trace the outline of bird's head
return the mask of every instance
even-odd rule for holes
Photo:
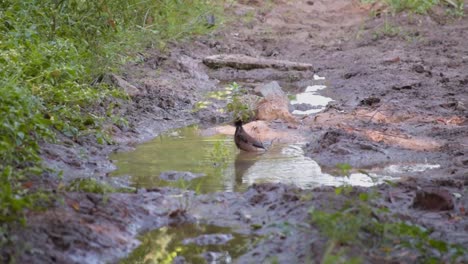
[[[234,123],[236,127],[241,127],[243,123],[241,119],[236,119]]]

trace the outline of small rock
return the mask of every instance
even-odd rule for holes
[[[255,88],[255,92],[263,97],[268,99],[273,98],[280,97],[284,97],[286,96],[280,85],[276,81],[272,81],[272,82],[259,86]]]
[[[211,28],[215,26],[216,24],[216,20],[214,15],[213,14],[209,14],[205,16],[206,20],[206,26],[209,28]]]
[[[289,112],[289,100],[280,86],[276,81],[274,81],[267,84],[255,88],[255,92],[265,97],[258,102],[256,107],[257,111],[256,116],[258,120],[263,120],[270,121],[280,119],[290,123],[297,124],[298,122],[294,116]]]
[[[391,88],[394,90],[409,90],[413,88],[413,85],[409,84],[411,85],[394,86]]]
[[[453,198],[451,193],[445,189],[429,188],[425,188],[416,192],[416,196],[413,202],[413,207],[425,210],[437,211],[452,210],[454,206]]]
[[[140,93],[139,89],[125,80],[121,77],[117,75],[113,74],[106,74],[102,79],[101,83],[102,82],[110,84],[122,89],[122,90],[130,96],[135,96],[139,94],[141,94]]]
[[[348,72],[344,74],[343,77],[345,79],[349,79],[359,74],[359,72]]]
[[[173,137],[179,137],[180,135],[178,131],[174,131],[168,134],[170,135],[168,136]]]
[[[222,263],[232,263],[232,258],[229,253],[230,252],[214,252],[208,251],[210,252],[204,252],[202,255],[209,264]]]
[[[412,67],[413,71],[417,72],[418,73],[424,73],[425,71],[424,67],[422,65],[418,64],[416,65],[415,65]]]
[[[305,111],[312,109],[319,109],[322,107],[318,106],[313,106],[309,104],[303,103],[299,103],[301,104],[294,104],[293,106],[294,110]]]
[[[173,181],[182,180],[180,179],[187,181],[193,180],[193,179],[205,176],[207,174],[201,173],[194,173],[186,171],[165,171],[167,172],[163,172],[160,174],[160,178],[167,181]]]
[[[158,104],[156,105],[159,107],[166,110],[168,109],[175,108],[176,104],[175,100],[173,98],[167,97],[165,98],[160,98],[160,100]]]
[[[360,101],[359,105],[362,106],[372,106],[372,105],[380,103],[381,99],[376,97],[370,97],[366,98]]]
[[[447,77],[443,77],[445,78],[441,78],[440,83],[447,83],[451,80]]]
[[[172,263],[175,264],[184,264],[188,263],[186,259],[184,259],[186,258],[182,256],[179,256],[175,257]]]
[[[211,245],[220,245],[225,244],[229,241],[233,239],[233,235],[231,234],[204,234],[206,235],[201,235],[197,237],[184,239],[182,243],[185,245],[190,244],[194,244],[202,246]]]
[[[275,57],[279,55],[280,54],[280,50],[277,48],[272,48],[274,49],[269,49],[264,51],[262,54],[262,56],[269,57]]]
[[[400,62],[400,60],[401,60],[399,56],[396,57],[384,59],[383,63],[381,64],[387,65]]]

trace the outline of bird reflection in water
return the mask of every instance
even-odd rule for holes
[[[235,191],[240,191],[242,188],[243,178],[246,173],[250,167],[251,167],[258,161],[261,154],[261,153],[250,152],[240,151],[237,155],[235,161],[234,166],[235,164]]]

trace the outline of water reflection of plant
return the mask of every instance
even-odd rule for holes
[[[186,261],[182,263],[207,263],[206,259],[202,256],[204,252],[225,252],[224,259],[215,263],[230,263],[231,259],[239,256],[249,248],[249,244],[257,238],[250,238],[245,235],[240,235],[232,232],[231,228],[197,224],[182,224],[175,227],[164,227],[150,232],[141,237],[142,244],[137,249],[133,251],[129,257],[120,263],[174,263],[177,256],[181,257]],[[221,244],[198,245],[195,243],[183,243],[186,238],[193,238],[205,234],[232,234],[233,238],[225,243]]]
[[[219,167],[226,168],[227,165],[230,158],[231,156],[232,158],[231,148],[226,145],[225,142],[221,141],[216,141],[214,144],[212,149],[210,153],[210,156],[213,162],[213,166],[215,167]]]

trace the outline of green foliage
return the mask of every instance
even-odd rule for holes
[[[246,122],[252,119],[255,115],[255,110],[247,103],[242,100],[242,96],[246,94],[246,91],[239,86],[236,82],[233,82],[228,88],[232,93],[231,101],[228,103],[227,108],[228,112],[232,113],[235,121],[239,119]]]
[[[400,221],[384,221],[376,219],[375,215],[382,214],[386,211],[374,207],[368,202],[372,196],[361,192],[358,196],[359,197],[340,210],[335,212],[329,212],[317,210],[311,208],[310,213],[312,222],[320,231],[324,235],[328,238],[328,247],[323,258],[325,263],[349,263],[348,261],[355,261],[359,263],[358,258],[351,258],[348,254],[346,249],[355,246],[365,248],[379,248],[389,255],[393,252],[397,252],[402,247],[414,250],[420,253],[420,261],[427,262],[436,261],[436,263],[449,260],[456,263],[457,258],[468,253],[468,251],[461,246],[430,238],[431,232],[417,225]],[[340,248],[336,248],[339,244]]]
[[[105,115],[92,113],[91,109],[96,105],[106,106],[109,97],[123,97],[123,93],[107,85],[94,82],[101,74],[117,70],[123,63],[134,60],[135,51],[154,46],[162,47],[166,41],[182,38],[194,34],[206,32],[205,15],[211,13],[218,13],[218,6],[207,0],[151,0],[147,1],[127,0],[85,1],[79,0],[6,0],[0,2],[0,173],[0,210],[2,214],[0,222],[17,220],[23,209],[32,205],[27,200],[24,192],[18,186],[22,177],[41,174],[39,142],[54,140],[56,132],[75,138],[85,135],[94,135],[99,143],[110,143],[110,139],[101,126],[106,122],[114,122],[125,125],[125,121],[114,117],[112,109],[108,109]],[[105,191],[100,189],[90,188],[90,191]]]
[[[91,178],[86,178],[82,179],[78,179],[71,182],[70,184],[66,189],[67,191],[76,192],[82,192],[93,193],[102,194],[113,193],[117,192],[117,189],[107,184],[103,183]]]
[[[323,257],[321,263],[326,264],[358,264],[362,263],[362,259],[358,257],[351,257],[347,256],[346,251],[342,248],[336,251],[335,253],[337,245],[333,242],[330,243],[328,243],[328,245]]]
[[[0,80],[0,114],[0,170],[5,170],[6,166],[21,167],[26,167],[27,163],[35,164],[39,160],[37,139],[51,138],[51,133],[48,129],[50,122],[41,116],[40,105],[37,99],[32,96],[28,90],[15,85],[14,80],[6,81]]]
[[[310,209],[311,220],[321,233],[328,238],[327,247],[322,259],[322,263],[361,263],[362,259],[349,252],[354,247],[359,247],[367,249],[378,249],[390,257],[394,254],[398,256],[400,248],[407,248],[419,253],[419,261],[426,263],[457,262],[459,258],[467,255],[468,251],[461,246],[430,238],[431,231],[412,223],[399,220],[393,216],[388,214],[388,208],[377,207],[371,202],[380,195],[376,188],[372,188],[367,192],[357,192],[350,184],[335,188],[335,195],[346,195],[346,200],[341,210],[334,211]],[[352,167],[348,164],[337,164],[343,175],[348,175]],[[358,171],[373,178],[363,170]]]
[[[345,210],[343,212],[339,212],[329,213],[312,209],[311,209],[310,213],[313,221],[317,226],[328,238],[333,240],[339,243],[350,243],[356,240],[356,239],[361,227],[361,223],[367,220],[364,218],[368,217],[364,214],[357,214],[354,212],[349,212]]]
[[[432,8],[436,5],[442,5],[444,4],[449,6],[457,16],[463,16],[464,12],[464,1],[462,0],[401,0],[361,0],[361,2],[366,3],[384,2],[390,7],[393,12],[399,12],[407,10],[408,11],[421,14],[425,14]]]
[[[395,12],[400,12],[406,10],[412,11],[412,12],[424,14],[425,13],[434,6],[434,5],[439,4],[440,0],[385,0],[391,7]]]
[[[116,193],[134,193],[136,189],[127,187],[116,188],[106,183],[98,181],[92,178],[83,178],[77,179],[72,181],[65,189],[65,190],[73,192],[81,192],[101,194]]]
[[[335,194],[338,195],[348,195],[354,190],[353,186],[347,184],[343,184],[345,185],[337,187],[335,189]]]
[[[451,8],[447,10],[447,13],[456,17],[463,17],[464,15],[464,4],[465,6],[464,0],[445,0],[446,4],[450,6]]]
[[[226,101],[227,103],[226,108],[220,108],[216,109],[221,113],[225,113],[226,111],[231,114],[235,120],[240,119],[246,122],[252,119],[255,115],[255,102],[252,101],[251,98],[247,97],[247,91],[234,81],[223,90],[219,91],[213,91],[206,94],[207,100],[197,102],[194,107],[193,111],[196,112],[202,109],[204,109],[213,104],[214,101]]]
[[[350,164],[346,163],[339,163],[335,165],[337,166],[336,167],[340,170],[341,175],[346,176],[348,176],[349,175],[352,168],[352,166]]]
[[[26,195],[25,191],[19,190],[17,180],[13,174],[14,173],[12,167],[9,166],[4,168],[0,175],[0,186],[1,190],[0,195],[0,224],[4,222],[15,220],[20,216],[22,216],[24,209],[28,207],[31,203],[30,199]]]

